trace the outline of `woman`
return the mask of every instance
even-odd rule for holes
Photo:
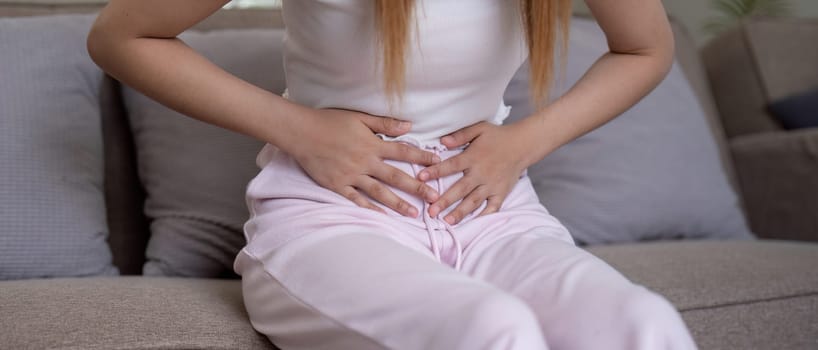
[[[576,247],[567,229],[539,203],[525,172],[526,167],[627,109],[656,85],[668,71],[674,54],[672,36],[660,0],[585,0],[607,36],[610,48],[571,90],[551,104],[544,105],[555,49],[567,34],[571,3],[567,0],[284,0],[283,14],[288,33],[284,52],[288,91],[283,99],[222,71],[175,38],[178,34],[225,5],[225,0],[112,0],[102,11],[89,36],[88,49],[95,61],[113,76],[162,103],[192,117],[267,141],[256,162],[262,169],[246,188],[251,217],[244,227],[248,245],[236,256],[235,269],[242,277],[245,303],[253,326],[283,349],[692,349],[696,347],[678,313],[665,299],[631,282],[602,261]],[[542,109],[515,124],[501,125],[509,110],[501,100],[506,84],[527,57],[531,63],[531,91]]]

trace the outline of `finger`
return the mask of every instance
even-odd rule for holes
[[[495,213],[499,211],[506,196],[489,196],[487,200],[486,206],[481,212],[478,216],[481,216],[490,214]]]
[[[370,201],[365,198],[359,191],[354,188],[350,186],[346,186],[338,193],[340,194],[354,203],[360,207],[370,209],[386,214],[384,210]]]
[[[381,133],[390,136],[399,136],[406,133],[411,130],[411,123],[409,122],[387,117],[373,116],[372,115],[360,114],[359,119],[371,130],[376,133]]]
[[[444,218],[445,221],[451,225],[457,224],[466,216],[474,211],[479,207],[480,207],[487,197],[487,190],[485,186],[478,186],[470,193],[448,214]]]
[[[367,194],[373,199],[387,206],[400,214],[414,218],[418,216],[418,210],[412,205],[395,194],[385,185],[381,182],[369,176],[361,175],[355,187]]]
[[[441,161],[440,157],[434,153],[422,150],[416,147],[400,142],[388,142],[384,141],[380,156],[385,159],[388,159],[407,162],[422,165],[430,165],[440,163]]]
[[[404,172],[396,168],[381,162],[379,166],[374,170],[372,175],[376,178],[387,184],[424,199],[428,202],[433,202],[439,198],[439,193],[430,186],[416,179]]]
[[[437,215],[468,194],[473,191],[476,186],[472,182],[469,178],[463,177],[448,189],[445,193],[440,196],[440,198],[429,207],[429,215],[433,217],[437,217]]]
[[[466,158],[468,154],[465,151],[457,155],[439,163],[428,167],[422,170],[417,174],[417,178],[422,181],[426,181],[444,177],[453,174],[462,172],[467,169],[469,162]]]
[[[461,146],[466,144],[474,140],[482,131],[484,127],[484,121],[461,129],[442,137],[440,141],[448,148],[453,148]]]

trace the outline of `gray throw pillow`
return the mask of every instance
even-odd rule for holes
[[[109,275],[117,275],[106,239],[108,234],[103,189],[103,153],[98,94],[102,73],[87,55],[85,40],[94,16],[84,15],[55,16],[0,19],[0,279]]]
[[[232,263],[235,256],[245,243],[242,228],[249,215],[244,198],[246,185],[258,172],[255,157],[263,145],[261,141],[208,124],[175,112],[130,88],[123,88],[123,94],[137,149],[138,173],[147,193],[145,211],[150,221],[151,237],[148,244],[143,274],[157,276],[218,277],[233,276]],[[282,31],[274,29],[249,29],[206,32],[188,31],[180,36],[187,44],[224,69],[255,85],[279,94],[284,90],[284,81],[281,53]]]
[[[551,214],[561,220],[580,244],[596,244],[684,238],[738,239],[751,237],[736,195],[731,188],[719,158],[719,151],[705,118],[704,113],[693,91],[677,63],[667,77],[653,92],[634,107],[605,125],[560,148],[529,168],[529,175],[541,200]],[[572,25],[564,80],[555,87],[553,96],[559,96],[575,83],[600,55],[608,50],[604,35],[593,20],[574,18]],[[533,109],[529,103],[527,69],[525,65],[513,79],[506,93],[506,102],[513,106],[509,122],[531,115]]]

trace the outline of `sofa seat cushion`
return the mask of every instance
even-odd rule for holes
[[[252,328],[242,302],[240,281],[196,279],[132,277],[35,280],[0,282],[0,308],[3,312],[0,318],[0,347],[12,349],[276,349],[267,339]]]
[[[665,296],[679,309],[698,344],[703,349],[818,349],[818,244],[811,243],[767,240],[750,241],[685,241],[592,247],[588,250],[615,267],[634,282],[645,286]]]
[[[588,250],[610,263],[636,283],[642,284],[664,295],[680,309],[684,318],[701,348],[785,349],[815,349],[818,330],[818,249],[818,244],[760,240],[756,241],[688,241],[592,247]],[[171,278],[117,277],[108,278],[36,280],[0,282],[0,328],[0,345],[10,348],[139,349],[174,348],[197,349],[275,349],[264,337],[253,330],[243,307],[240,281]]]

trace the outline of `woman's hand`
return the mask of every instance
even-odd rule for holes
[[[450,224],[456,224],[487,200],[487,205],[479,215],[489,214],[498,211],[506,197],[516,183],[527,166],[526,145],[519,126],[515,124],[499,126],[486,122],[480,123],[464,128],[441,138],[441,142],[449,149],[471,143],[463,152],[440,163],[426,168],[417,174],[419,179],[424,181],[443,177],[463,171],[464,175],[430,206],[429,215],[434,217],[457,201],[462,199],[461,203],[443,219]]]
[[[415,217],[419,214],[419,210],[392,192],[386,185],[390,185],[430,202],[438,199],[439,195],[434,189],[404,172],[385,163],[385,159],[409,162],[426,166],[439,163],[440,159],[437,155],[402,143],[382,141],[375,133],[380,133],[391,136],[398,136],[409,131],[412,124],[391,118],[379,117],[353,111],[337,109],[320,109],[304,115],[304,124],[295,140],[285,151],[290,153],[311,178],[320,185],[345,197],[361,207],[383,212],[383,210],[365,197],[363,192],[373,199],[406,216]]]

